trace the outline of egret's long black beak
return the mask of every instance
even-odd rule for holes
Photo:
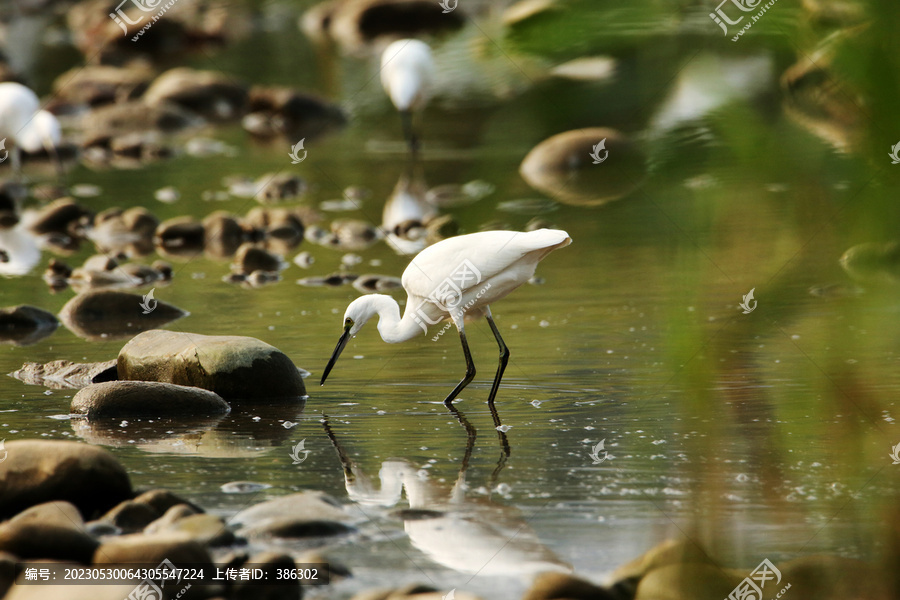
[[[351,337],[350,332],[350,327],[348,324],[345,328],[338,342],[329,361],[326,366],[319,385],[324,385],[325,381]]]

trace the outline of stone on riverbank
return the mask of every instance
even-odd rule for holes
[[[257,399],[298,398],[305,395],[305,388],[298,369],[287,356],[272,346],[254,338],[239,336],[209,336],[191,333],[154,330],[137,335],[123,347],[118,356],[118,373],[121,380],[156,381],[203,388],[214,392],[227,399]]]
[[[52,361],[44,364],[31,362],[26,363],[18,370],[9,374],[13,377],[31,385],[40,385],[55,389],[79,389],[95,383],[99,383],[116,380],[117,376],[115,359],[109,361],[94,363],[75,363],[65,360]]]
[[[55,500],[66,500],[77,507],[82,516],[90,518],[107,510],[132,496],[131,485],[127,472],[108,451],[85,444],[65,441],[14,440],[6,442],[7,457],[0,465],[0,518],[10,517],[33,505]]]
[[[89,386],[79,391],[74,397],[71,404],[71,413],[84,415],[89,419],[116,418],[136,418],[140,417],[159,418],[182,416],[210,416],[227,414],[230,410],[229,406],[219,395],[204,389],[166,383],[141,381],[113,381]]]
[[[0,524],[0,552],[8,552],[23,560],[49,559],[74,561],[83,564],[89,564],[96,549],[101,544],[85,532],[83,520],[76,507],[70,503],[61,501],[40,504],[25,510],[6,522]]]

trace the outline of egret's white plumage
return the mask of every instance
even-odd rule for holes
[[[390,44],[382,54],[380,75],[383,88],[401,115],[405,134],[412,149],[415,153],[417,143],[412,124],[412,113],[421,110],[429,98],[433,79],[434,65],[429,46],[423,42],[415,39],[401,39]]]
[[[60,126],[56,117],[47,111],[41,110],[38,98],[33,91],[23,85],[13,82],[0,83],[0,139],[5,139],[12,144],[14,166],[18,168],[18,153],[20,148],[33,153],[45,148],[49,152],[54,152],[60,141]]]
[[[449,238],[425,249],[414,258],[402,275],[402,284],[408,295],[405,311],[401,319],[398,303],[390,296],[379,294],[365,295],[351,302],[344,315],[344,332],[321,378],[322,385],[347,343],[375,315],[379,315],[378,330],[384,342],[395,343],[406,341],[425,331],[428,325],[450,317],[459,332],[467,364],[467,375],[445,401],[448,405],[474,376],[475,370],[465,337],[464,316],[486,316],[501,351],[501,361],[489,399],[492,405],[509,353],[492,318],[489,305],[505,296],[531,278],[539,261],[552,251],[570,244],[572,240],[565,231],[542,229],[533,232],[488,231]]]
[[[390,44],[382,54],[381,65],[381,81],[385,91],[396,108],[401,111],[418,110],[427,102],[433,77],[434,66],[429,46],[420,40],[412,39],[401,39]]]
[[[28,126],[21,130],[17,138],[19,145],[26,151],[32,153],[44,150],[52,153],[59,144],[61,139],[61,128],[58,120],[53,114],[45,110],[40,110],[34,116]]]

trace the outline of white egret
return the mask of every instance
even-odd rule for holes
[[[415,133],[413,123],[413,113],[423,109],[429,97],[434,70],[430,47],[424,42],[414,39],[401,39],[390,44],[382,54],[381,65],[381,81],[385,91],[400,114],[405,137],[414,155],[418,149],[418,139]]]
[[[20,167],[20,149],[29,152],[37,152],[43,149],[56,158],[60,171],[61,167],[56,149],[60,141],[60,124],[52,113],[40,109],[40,103],[34,92],[25,86],[14,82],[0,83],[0,139],[8,140],[13,146],[10,152],[14,170],[18,172]]]
[[[378,294],[365,295],[351,302],[344,315],[344,330],[324,371],[320,384],[324,383],[346,345],[374,315],[379,315],[378,330],[383,340],[388,343],[404,342],[427,330],[427,324],[435,324],[447,318],[451,319],[459,333],[467,366],[465,376],[443,402],[448,406],[475,376],[476,370],[467,342],[463,316],[485,316],[500,349],[499,365],[487,400],[497,421],[493,403],[510,354],[492,317],[489,304],[501,299],[531,278],[539,261],[552,251],[570,244],[572,240],[565,231],[541,229],[533,232],[488,231],[449,238],[425,249],[414,258],[402,275],[402,284],[408,295],[405,311],[401,319],[398,303],[390,296]]]

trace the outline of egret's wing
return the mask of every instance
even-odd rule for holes
[[[402,284],[409,294],[423,298],[427,297],[446,279],[450,279],[466,266],[466,261],[479,272],[480,278],[471,278],[463,289],[464,291],[513,267],[521,258],[530,253],[562,244],[569,238],[564,231],[545,229],[531,232],[494,231],[476,233],[447,239],[425,249],[417,255],[403,273]]]

